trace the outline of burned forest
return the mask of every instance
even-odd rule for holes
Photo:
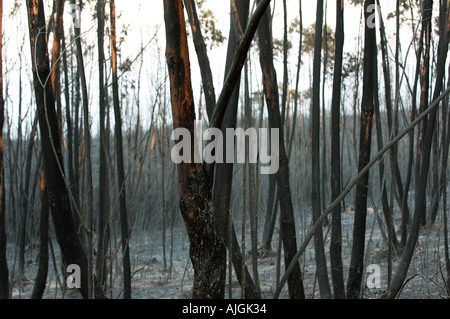
[[[0,299],[135,299],[170,300],[417,299],[450,299],[450,285],[448,165],[450,140],[450,65],[449,60],[450,4],[448,0],[281,0],[233,0],[227,1],[187,0],[25,0],[0,0]],[[175,310],[180,314],[268,314],[264,304],[201,306],[186,302]]]

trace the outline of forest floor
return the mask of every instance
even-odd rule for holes
[[[189,244],[185,230],[180,226],[171,233],[166,234],[166,254],[163,254],[161,235],[154,232],[150,235],[139,234],[131,239],[130,246],[132,265],[132,299],[189,299],[191,295],[193,276],[193,271],[189,256]],[[443,225],[437,223],[426,228],[422,228],[407,278],[399,299],[442,299],[447,298],[444,281],[447,275],[445,268],[443,238]],[[374,212],[370,208],[367,217],[366,266],[375,264],[381,272],[381,287],[372,289],[365,287],[363,298],[370,299],[379,298],[387,286],[388,270],[388,250]],[[272,299],[276,289],[277,275],[284,273],[284,261],[281,262],[281,271],[278,271],[278,229],[275,230],[272,246],[274,250],[262,256],[258,254],[257,265],[262,299]],[[301,259],[301,269],[307,298],[321,298],[316,278],[316,266],[314,256],[314,246],[311,241]],[[38,265],[37,248],[27,250],[26,280],[20,281],[16,278],[13,282],[13,299],[26,299],[30,298]],[[60,270],[56,271],[51,258],[46,291],[44,295],[44,299],[81,298],[77,291],[61,289],[61,282],[65,283],[67,275]],[[348,273],[348,266],[350,262],[352,227],[354,214],[352,210],[346,210],[342,216],[344,274]],[[108,293],[109,298],[121,298],[121,257],[115,254],[112,275],[108,278],[111,289]],[[241,290],[233,271],[231,297],[227,279],[226,299],[241,299]],[[10,273],[14,278],[14,272],[17,267],[13,265],[14,253],[10,251]],[[327,235],[326,254],[329,259],[329,227],[325,227],[323,232]],[[56,264],[60,259],[57,244],[54,240],[53,245]],[[250,273],[252,272],[251,253],[248,249],[247,261]],[[392,269],[395,274],[399,259],[394,256],[392,263]],[[286,286],[280,296],[281,300],[288,298]],[[371,273],[367,272],[363,279],[365,283]],[[302,234],[298,235],[299,248],[302,241]],[[241,231],[236,227],[237,235]],[[246,246],[251,246],[248,240]]]

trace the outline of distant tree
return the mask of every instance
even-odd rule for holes
[[[314,43],[313,81],[313,93],[311,117],[311,138],[312,150],[311,159],[312,163],[311,174],[311,179],[312,183],[311,188],[311,199],[313,222],[316,222],[321,213],[321,194],[320,155],[320,94],[322,50],[324,0],[317,0],[317,6]],[[331,298],[331,292],[328,279],[327,268],[324,245],[323,232],[320,227],[316,233],[314,239],[314,246],[315,250],[318,281],[322,297],[327,298]]]
[[[369,6],[374,6],[374,0],[366,0],[364,4],[364,22],[365,36],[363,78],[363,93],[361,105],[359,160],[358,170],[361,171],[370,161],[372,133],[372,123],[374,112],[374,72],[378,71],[374,64],[376,51],[376,37],[375,28],[369,26],[367,22],[370,18],[371,11],[369,10]],[[352,299],[360,299],[362,277],[363,277],[367,210],[367,198],[368,192],[369,172],[358,182],[356,187],[355,200],[355,212],[352,249],[347,288],[347,298]]]
[[[431,151],[433,136],[435,132],[437,124],[437,109],[435,108],[428,116],[423,143],[422,155],[420,165],[420,180],[419,193],[416,198],[414,214],[411,221],[411,228],[397,271],[393,277],[391,290],[387,293],[389,298],[395,298],[400,291],[409,268],[414,251],[418,240],[420,227],[424,215],[426,211],[426,203],[419,200],[421,198],[425,198],[425,194],[427,187],[427,182],[430,166]],[[443,90],[445,69],[448,54],[450,27],[450,11],[446,1],[443,1],[440,6],[440,17],[442,22],[439,27],[439,33],[438,54],[436,68],[437,71],[432,99],[433,102],[437,100]],[[432,0],[429,6],[424,8],[432,8]],[[423,14],[427,14],[425,10]],[[427,102],[427,108],[429,107]]]
[[[429,100],[430,78],[430,66],[431,50],[432,42],[431,44],[432,30],[432,16],[433,0],[424,0],[422,7],[422,19],[423,45],[423,51],[421,59],[422,63],[420,77],[420,99],[418,113],[422,113],[428,106]],[[418,126],[415,174],[415,206],[419,205],[422,201],[425,202],[426,198],[420,191],[423,182],[420,177],[423,154],[423,143],[426,132],[428,119],[426,119]],[[426,222],[426,213],[424,210],[424,214],[421,218],[422,227]]]
[[[84,158],[83,156],[84,170],[85,174],[83,187],[84,191],[84,204],[87,231],[86,233],[87,241],[88,273],[88,281],[90,298],[95,298],[94,285],[95,270],[94,253],[94,219],[93,196],[93,175],[91,150],[92,140],[89,121],[90,115],[88,86],[86,72],[84,64],[84,58],[83,49],[81,41],[81,32],[79,27],[74,25],[74,30],[76,50],[77,68],[79,73],[81,88],[83,115],[83,126],[84,150]],[[76,0],[71,0],[71,5],[76,5]],[[80,7],[82,3],[80,0]]]
[[[39,252],[39,261],[38,270],[32,292],[31,299],[42,299],[46,286],[48,272],[49,258],[48,248],[49,244],[49,211],[50,209],[48,199],[48,195],[46,190],[46,186],[44,170],[41,168],[41,180],[40,187],[41,195],[40,193],[41,201],[40,209],[39,230],[39,237],[40,241]]]
[[[105,60],[104,44],[105,12],[105,0],[97,0],[97,7],[98,35],[98,56],[99,78],[99,112],[100,120],[99,127],[100,132],[99,136],[100,142],[99,196],[98,227],[97,259],[96,262],[96,274],[101,285],[104,285],[106,280],[105,271],[105,266],[107,246],[106,244],[108,235],[107,230],[107,221],[109,217],[110,207],[108,168],[107,146],[106,117],[106,110],[107,106],[106,101],[104,66]]]
[[[2,34],[3,18],[3,0],[0,0],[0,299],[9,299],[9,275],[6,251],[6,230],[5,207],[5,189],[4,166],[3,132],[4,118],[4,106],[5,104],[3,96],[3,38]]]
[[[125,175],[124,153],[123,149],[122,132],[122,121],[119,97],[118,68],[117,44],[116,13],[115,0],[110,0],[110,15],[111,27],[110,31],[111,35],[111,50],[113,99],[115,120],[115,130],[117,165],[119,200],[120,215],[121,235],[121,240],[123,259],[123,274],[124,288],[123,295],[124,299],[131,299],[131,272],[129,240],[130,234],[128,220]]]
[[[336,37],[335,66],[333,82],[333,87],[331,111],[331,167],[331,198],[333,202],[341,193],[341,145],[340,141],[341,127],[341,122],[340,118],[341,110],[341,96],[342,74],[344,39],[344,1],[336,0]],[[332,219],[332,223],[330,251],[331,274],[334,290],[334,295],[336,299],[345,299],[345,289],[343,276],[342,245],[341,215],[342,209],[341,205],[337,205],[333,212]]]

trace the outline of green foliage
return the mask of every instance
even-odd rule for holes
[[[333,59],[335,52],[335,33],[333,29],[328,25],[326,27],[327,32],[327,36],[326,43],[324,38],[322,38],[322,49],[323,51],[327,43],[328,54],[327,67],[327,71],[332,71],[333,65]],[[314,50],[315,34],[315,22],[303,30],[303,53],[313,54]]]
[[[227,39],[223,36],[222,32],[216,25],[217,21],[212,10],[205,8],[204,5],[205,0],[198,0],[197,3],[199,10],[199,20],[202,27],[202,32],[206,43],[209,43],[211,49],[212,48],[221,44]]]
[[[279,58],[283,56],[284,48],[284,41],[281,39],[273,39],[273,42],[274,56]],[[287,45],[289,50],[292,49],[292,43],[291,41],[287,41]]]
[[[315,23],[312,23],[309,27],[304,29],[303,32],[303,51],[307,53],[313,53],[314,51],[315,33]],[[335,50],[335,34],[333,29],[328,25],[327,26],[327,47],[328,45],[329,54],[334,54]],[[324,48],[325,42],[324,38],[322,44]]]

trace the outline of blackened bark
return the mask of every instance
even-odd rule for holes
[[[105,120],[106,118],[106,104],[104,79],[104,62],[105,58],[104,53],[104,39],[105,17],[105,0],[98,0],[97,5],[98,35],[98,52],[99,74],[99,103],[100,125],[100,153],[99,186],[99,194],[98,231],[97,253],[96,268],[96,273],[98,280],[101,285],[105,284],[106,278],[105,274],[107,249],[106,240],[107,234],[106,227],[110,209],[109,202],[110,198],[109,193],[108,162],[107,153]]]
[[[389,137],[392,138],[393,131],[392,126],[392,110],[390,69],[387,48],[387,41],[385,32],[384,21],[380,12],[380,40],[381,46],[382,64],[385,86],[385,99],[389,133]],[[386,183],[384,179],[384,161],[380,161],[380,181],[382,189],[381,202],[386,223],[391,229],[393,226],[389,222],[391,212],[391,208],[388,201]],[[381,116],[378,103],[375,103],[375,110],[378,148],[380,151],[383,147],[383,143],[381,121]],[[398,163],[396,155],[397,151],[396,150],[390,153],[391,157],[391,164],[396,172],[398,168]],[[393,236],[393,245],[398,251],[399,245],[395,231],[391,232]],[[378,95],[378,75],[373,75],[377,77],[374,82],[375,88],[374,98],[377,99]],[[400,182],[399,192],[402,202],[403,200],[403,188]],[[407,211],[408,209],[407,205],[401,205],[403,211]],[[380,7],[379,1],[377,1],[378,6]],[[376,56],[375,60],[379,60]],[[394,176],[400,176],[400,172],[399,174]]]
[[[336,28],[335,37],[336,39],[335,60],[331,113],[331,193],[331,199],[332,203],[341,193],[341,159],[340,155],[341,151],[340,140],[340,125],[342,69],[343,65],[343,48],[345,39],[344,28],[344,0],[336,0]],[[341,215],[342,209],[341,205],[337,205],[332,214],[332,224],[330,250],[330,256],[331,274],[334,291],[334,297],[337,299],[345,299],[345,289],[343,275],[342,250],[342,234]]]
[[[39,226],[39,236],[40,240],[39,253],[39,261],[37,274],[32,292],[31,299],[42,299],[45,289],[47,280],[49,260],[48,246],[49,244],[49,207],[48,196],[45,185],[45,175],[43,169],[41,172],[41,183],[40,187],[41,193],[40,221]]]
[[[370,162],[372,131],[372,123],[374,111],[374,72],[376,72],[376,67],[373,62],[376,51],[376,36],[375,29],[365,23],[365,41],[364,56],[363,93],[361,107],[360,147],[359,152],[359,163],[358,170],[360,171]],[[365,237],[366,231],[367,199],[368,189],[369,173],[366,173],[362,179],[357,183],[355,198],[355,214],[353,236],[353,242],[348,282],[347,283],[347,298],[354,299],[360,298],[361,288],[364,266]],[[368,21],[370,12],[367,7],[374,4],[374,0],[366,0],[364,4],[365,16],[365,21]]]
[[[416,54],[416,61],[414,82],[412,91],[411,114],[411,122],[415,121],[417,110],[417,94],[419,79],[421,72],[421,58],[423,50],[423,42],[425,31],[422,27],[418,41],[419,45]],[[415,155],[414,151],[415,147],[414,138],[415,140],[415,130],[411,130],[409,134],[409,157],[404,192],[402,207],[406,207],[409,195],[409,191],[413,174],[413,168]],[[407,237],[408,234],[407,229],[410,224],[410,215],[406,216],[402,216],[401,233],[401,237],[400,244],[402,248],[406,245]],[[411,12],[413,9],[411,7]]]
[[[233,92],[236,84],[239,79],[247,57],[247,55],[261,19],[270,4],[271,0],[260,0],[252,16],[249,21],[243,37],[242,38],[236,50],[232,63],[221,92],[219,96],[212,116],[210,120],[210,128],[220,128],[222,123],[227,106]],[[214,165],[210,165],[207,169],[209,174]]]
[[[281,210],[281,231],[284,250],[284,256],[286,268],[289,266],[297,250],[296,234],[291,195],[289,177],[289,166],[282,129],[282,123],[280,111],[278,87],[276,73],[273,63],[273,44],[272,35],[270,30],[271,20],[270,10],[267,8],[258,28],[258,43],[260,51],[260,61],[263,77],[264,90],[267,103],[269,118],[269,124],[272,129],[279,129],[279,169],[276,174]],[[293,299],[301,299],[305,298],[302,275],[298,261],[295,269],[291,274],[288,280],[289,295]]]
[[[19,240],[19,275],[21,280],[27,280],[24,272],[25,256],[25,247],[27,234],[26,233],[28,216],[29,214],[28,210],[29,208],[28,203],[31,202],[29,193],[33,152],[35,142],[35,138],[37,129],[38,116],[36,112],[27,146],[26,160],[25,165],[25,179],[23,184],[21,188],[22,190],[22,216],[21,220],[19,224],[19,233],[20,231]]]
[[[228,223],[231,197],[233,173],[233,163],[217,163],[215,167],[213,194],[212,196],[215,213],[221,233],[227,245],[230,241],[229,236],[231,235],[232,244],[228,246],[236,272],[236,276],[240,284],[245,283],[245,298],[250,299],[256,299],[261,297],[258,291],[243,260],[238,239],[235,233],[234,224],[230,235],[228,229]],[[248,21],[249,11],[249,0],[241,1],[231,0],[230,3],[230,29],[225,70],[225,74],[228,73],[232,65],[233,58]],[[227,128],[236,129],[237,114],[240,92],[240,77],[236,84],[227,107],[223,120],[221,129],[223,133],[224,141],[224,147],[223,152],[225,158],[227,141],[225,132]],[[244,272],[241,271],[244,266]]]
[[[314,49],[313,80],[312,114],[311,117],[312,121],[311,128],[312,165],[311,172],[312,183],[311,187],[312,189],[311,198],[313,223],[315,223],[321,214],[321,196],[320,155],[320,93],[322,54],[323,21],[324,9],[324,0],[317,0],[317,6],[315,32]],[[328,278],[327,267],[323,237],[323,231],[320,227],[316,233],[314,239],[315,256],[316,262],[318,282],[322,298],[331,298],[331,291]]]
[[[275,222],[277,214],[278,208],[278,199],[276,183],[276,176],[271,174],[268,178],[269,180],[266,210],[265,221],[263,231],[262,242],[262,246],[264,253],[272,251],[272,240],[275,226]]]
[[[83,116],[84,155],[83,157],[85,174],[84,177],[84,184],[83,184],[85,200],[85,208],[87,223],[86,227],[87,227],[86,237],[87,243],[86,247],[88,260],[88,270],[89,298],[95,298],[94,277],[94,223],[93,200],[93,179],[92,174],[91,139],[89,116],[89,100],[86,73],[84,65],[84,59],[81,38],[80,28],[75,26],[74,30],[78,70],[80,78],[82,98]],[[72,5],[76,4],[76,0],[71,0]],[[80,0],[80,7],[82,2],[81,0]]]
[[[423,148],[420,171],[420,183],[419,192],[416,198],[414,214],[411,221],[411,229],[397,271],[394,276],[391,288],[388,295],[389,298],[395,298],[399,293],[407,274],[418,239],[420,226],[426,211],[426,203],[418,200],[425,197],[426,188],[429,170],[432,142],[437,120],[437,108],[434,108],[428,116],[427,126],[425,130],[425,134],[423,142]],[[447,60],[449,39],[448,38],[450,25],[449,24],[450,20],[449,16],[450,10],[446,9],[445,11],[441,8],[440,14],[446,16],[446,22],[443,27],[441,26],[438,48],[438,53],[436,81],[433,96],[433,101],[437,101],[443,89],[443,81],[445,73],[445,65]]]
[[[432,16],[433,0],[424,0],[422,10],[422,27],[424,34],[424,46],[420,81],[421,89],[420,95],[419,114],[423,112],[428,106],[429,101],[430,71],[430,55],[431,47],[432,25]],[[418,127],[416,162],[415,171],[415,203],[421,202],[425,202],[426,198],[425,195],[421,195],[420,189],[422,186],[423,181],[421,178],[421,171],[423,152],[424,147],[423,143],[426,133],[428,119],[426,118]],[[421,218],[421,225],[426,225],[426,213]]]
[[[39,125],[45,165],[45,174],[47,181],[48,198],[58,243],[61,249],[64,265],[77,264],[81,270],[81,285],[80,292],[84,298],[88,298],[88,261],[79,237],[74,226],[68,193],[66,188],[60,144],[60,139],[54,99],[51,85],[47,82],[50,76],[50,66],[45,33],[45,20],[43,0],[27,0],[27,7],[32,58],[34,86],[39,117]],[[95,293],[97,298],[104,298],[104,292],[96,285]]]
[[[203,165],[195,163],[182,163],[177,166],[179,178],[180,211],[185,222],[190,242],[190,256],[194,269],[194,276],[193,299],[224,299],[226,268],[226,250],[224,241],[220,233],[215,218],[211,200],[211,183]],[[191,82],[190,65],[183,5],[181,0],[164,0],[164,17],[166,29],[166,56],[169,73],[171,91],[172,111],[175,128],[185,128],[194,136],[195,109]],[[191,143],[191,151],[194,151],[194,143]]]
[[[6,250],[7,243],[5,222],[6,224],[5,213],[5,191],[4,158],[3,134],[4,118],[4,108],[3,85],[3,39],[2,32],[0,32],[0,299],[9,299],[9,273],[7,261]],[[0,0],[0,30],[2,30],[3,20],[3,0]]]
[[[115,134],[116,144],[117,166],[119,197],[121,235],[123,262],[124,299],[131,299],[131,270],[129,244],[129,239],[130,233],[128,223],[125,180],[123,141],[122,140],[122,123],[120,106],[118,80],[117,48],[116,37],[116,19],[115,0],[110,0],[111,24],[111,43],[112,71],[113,81],[112,85],[113,91],[113,98],[115,121]]]
[[[54,10],[55,23],[53,43],[52,52],[52,70],[51,81],[55,100],[56,104],[56,109],[60,134],[61,137],[63,132],[62,109],[61,93],[60,76],[60,63],[61,45],[61,41],[63,34],[63,19],[64,7],[65,1],[55,1],[53,10]]]
[[[184,0],[184,5],[185,5],[191,27],[195,49],[197,54],[198,61],[201,73],[203,88],[205,94],[206,108],[208,118],[211,118],[216,102],[215,90],[213,80],[212,72],[210,66],[210,62],[207,53],[207,49],[202,35],[201,28],[196,9],[196,5],[194,0]]]

